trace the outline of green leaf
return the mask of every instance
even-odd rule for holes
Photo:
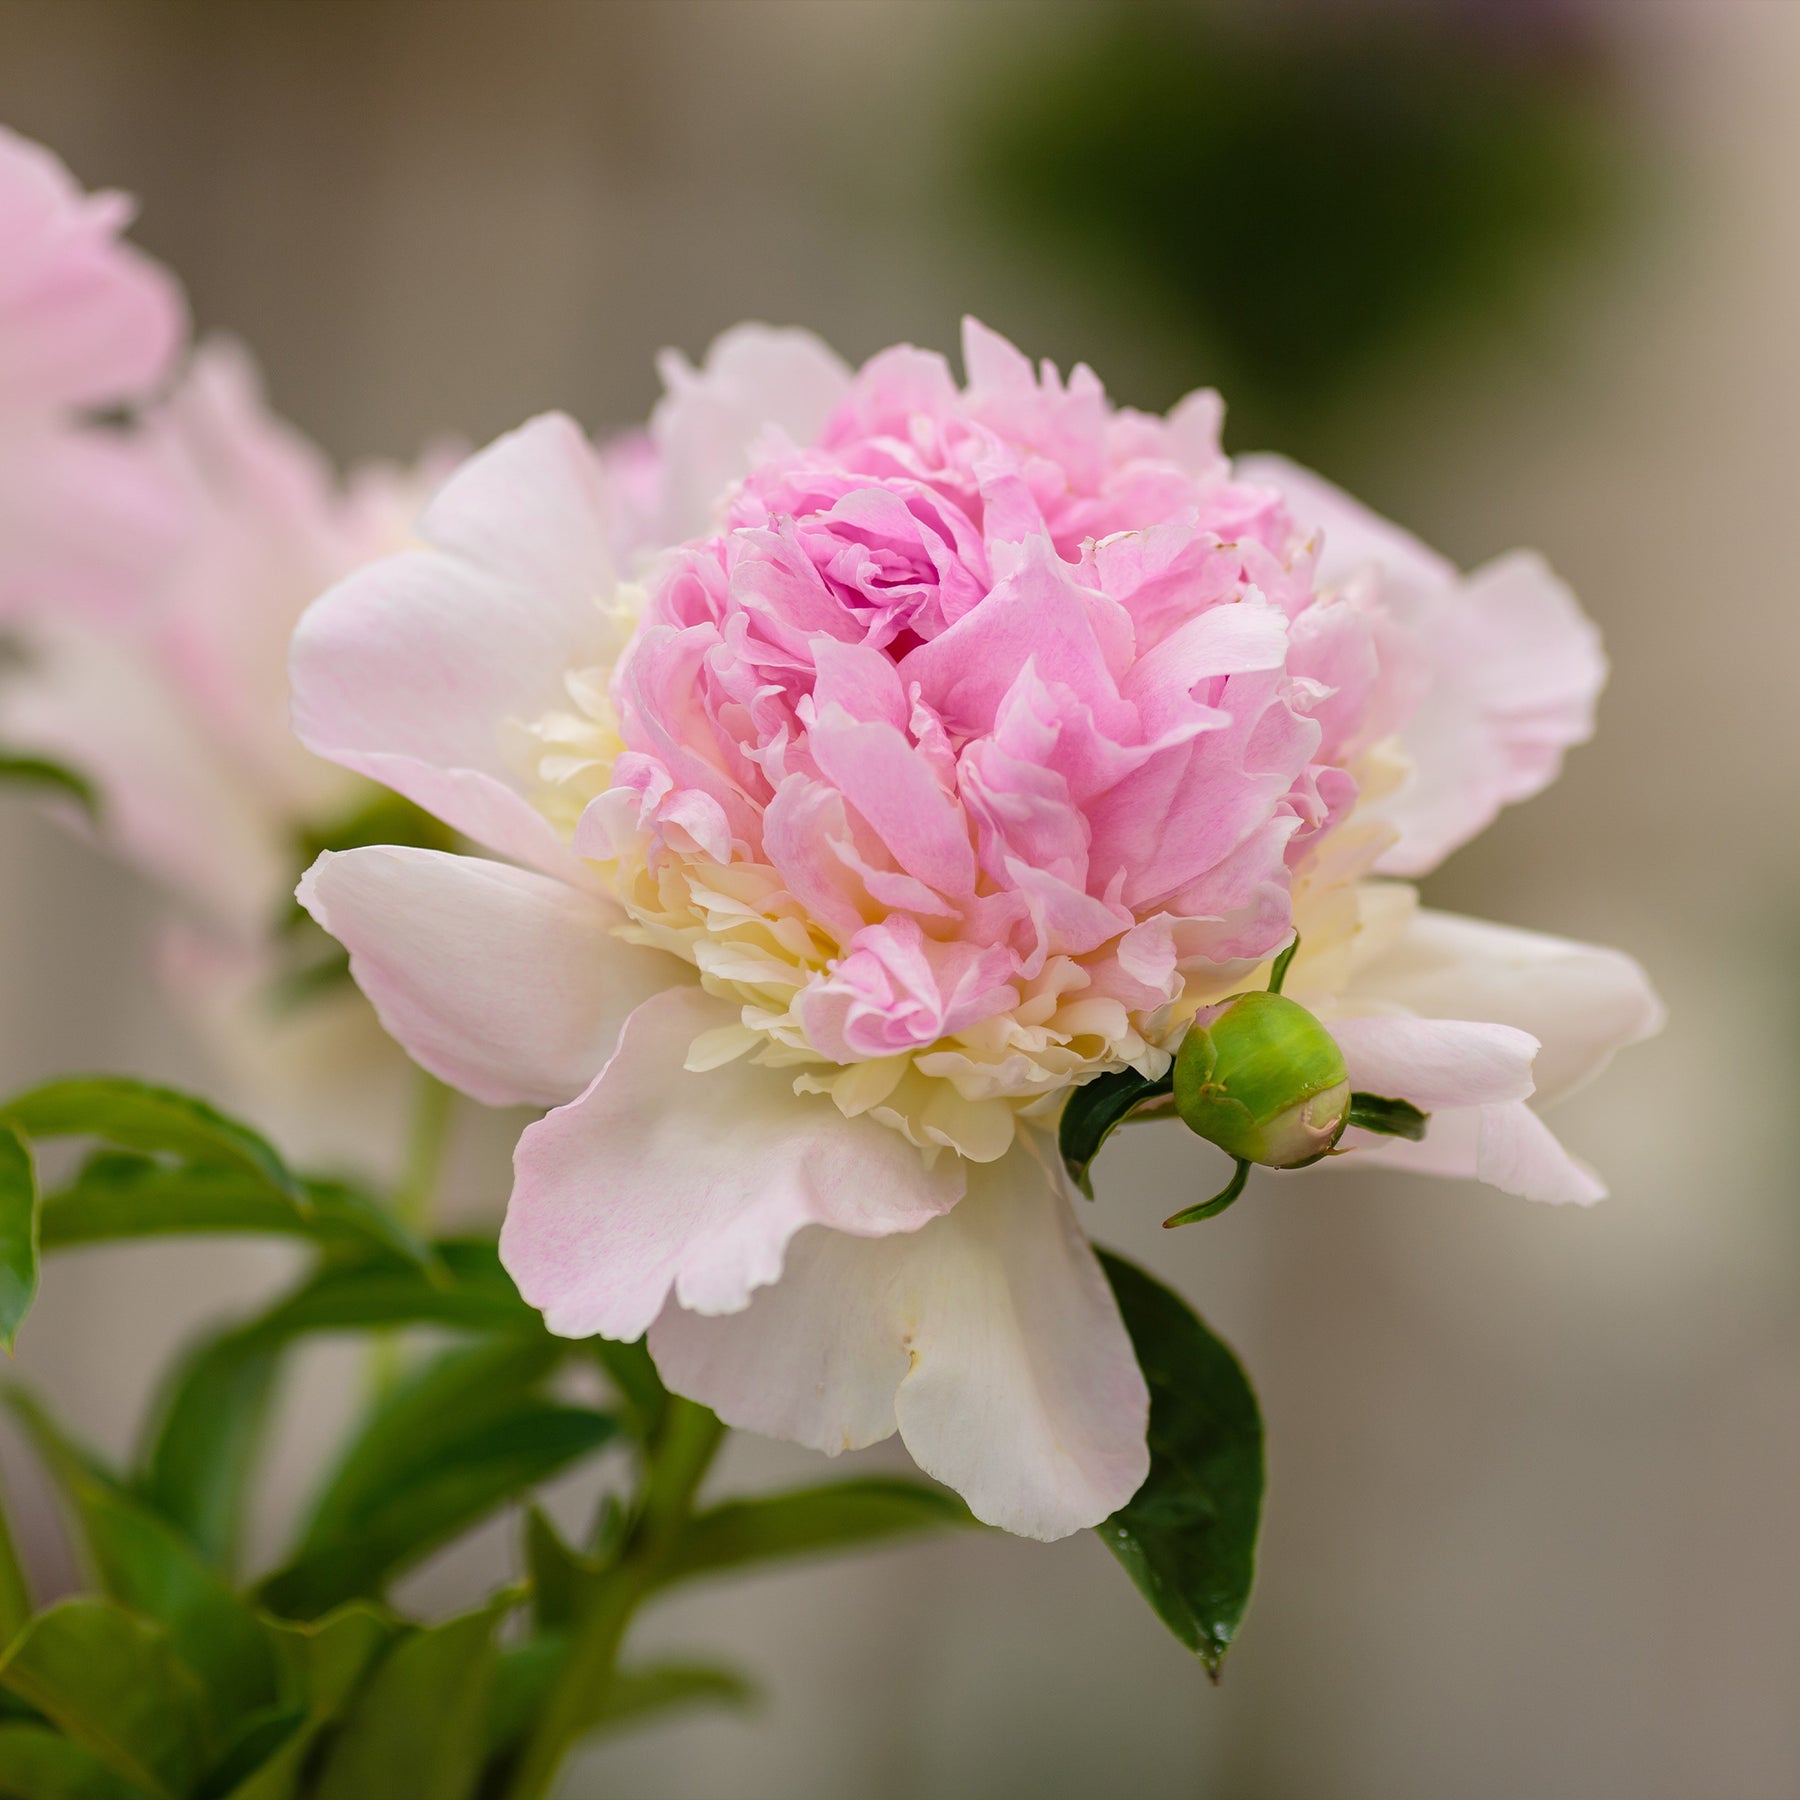
[[[1421,1141],[1426,1137],[1429,1115],[1407,1101],[1361,1092],[1352,1092],[1345,1124],[1381,1134],[1397,1136],[1412,1141]]]
[[[409,1325],[438,1325],[454,1329],[517,1332],[536,1337],[546,1336],[540,1316],[519,1297],[516,1289],[500,1268],[491,1245],[449,1240],[436,1245],[436,1265],[432,1272],[379,1261],[328,1267],[264,1316],[258,1327],[271,1337],[286,1338],[317,1331],[355,1331]]]
[[[725,1503],[701,1513],[690,1521],[660,1577],[665,1582],[680,1581],[744,1565],[850,1548],[925,1531],[975,1523],[961,1499],[948,1491],[904,1478],[870,1477]]]
[[[479,1778],[487,1709],[496,1655],[494,1632],[511,1601],[505,1601],[405,1638],[385,1657],[345,1718],[315,1790],[318,1800],[467,1800]]]
[[[102,1471],[96,1459],[66,1438],[36,1401],[19,1389],[7,1397],[79,1522],[92,1569],[102,1592],[128,1609],[164,1627],[177,1653],[202,1682],[212,1721],[223,1730],[276,1699],[278,1670],[273,1644],[259,1620],[178,1530]]]
[[[284,1341],[239,1327],[204,1339],[191,1347],[169,1371],[148,1415],[145,1446],[139,1458],[138,1488],[157,1509],[177,1524],[199,1550],[222,1569],[234,1567],[249,1489],[266,1432],[280,1371]]]
[[[159,1800],[183,1800],[200,1773],[203,1759],[202,1706],[198,1680],[180,1661],[162,1629],[104,1600],[78,1599],[63,1602],[38,1615],[0,1662],[0,1685],[25,1700],[115,1774]]]
[[[224,1753],[212,1764],[193,1791],[192,1800],[228,1800],[264,1770],[268,1770],[281,1753],[305,1734],[310,1719],[305,1709],[274,1704],[248,1717],[233,1735]]]
[[[143,1790],[121,1779],[80,1744],[41,1725],[12,1723],[0,1725],[0,1795],[9,1800],[143,1800]]]
[[[283,1687],[286,1704],[303,1714],[303,1725],[279,1742],[260,1766],[241,1777],[237,1786],[226,1791],[228,1800],[299,1800],[301,1778],[319,1740],[358,1693],[375,1664],[409,1630],[384,1611],[358,1603],[342,1609],[317,1622],[293,1625],[269,1620],[269,1630],[281,1654],[285,1672]]]
[[[263,1137],[194,1096],[121,1077],[98,1076],[63,1079],[32,1089],[0,1105],[0,1116],[31,1137],[93,1136],[123,1148],[237,1168],[261,1179],[271,1190],[304,1205],[302,1186]]]
[[[561,1358],[563,1346],[549,1338],[509,1338],[453,1347],[415,1371],[375,1406],[343,1454],[301,1529],[299,1550],[317,1550],[341,1539],[354,1537],[446,1451],[484,1426],[501,1425],[524,1407],[536,1405],[541,1384]]]
[[[525,1566],[531,1589],[533,1622],[540,1632],[556,1632],[570,1627],[589,1601],[604,1569],[601,1560],[584,1555],[566,1543],[542,1509],[534,1504],[525,1510]]]
[[[329,1533],[315,1536],[263,1584],[260,1597],[271,1610],[288,1617],[314,1617],[347,1600],[377,1594],[390,1579],[532,1487],[612,1441],[618,1434],[617,1421],[609,1414],[537,1400],[525,1400],[500,1417],[446,1420],[444,1429],[422,1440],[411,1455],[397,1454],[380,1485],[358,1495],[354,1508],[336,1508]]]
[[[1170,1095],[1173,1090],[1173,1068],[1153,1081],[1129,1069],[1107,1073],[1074,1089],[1065,1104],[1059,1128],[1059,1151],[1071,1176],[1083,1194],[1092,1199],[1090,1166],[1111,1133],[1139,1107]]]
[[[47,758],[27,753],[0,750],[0,784],[17,786],[36,791],[47,797],[71,800],[81,807],[91,821],[97,821],[101,810],[98,792],[89,779],[73,769]]]
[[[18,1332],[33,1303],[38,1286],[39,1198],[32,1155],[24,1137],[15,1129],[0,1122],[0,1342],[10,1355]]]
[[[1262,1422],[1253,1391],[1234,1355],[1178,1296],[1127,1261],[1103,1251],[1101,1257],[1150,1391],[1150,1472],[1136,1495],[1096,1529],[1168,1628],[1199,1656],[1214,1679],[1246,1610],[1252,1586],[1264,1480]]]
[[[373,1198],[340,1183],[302,1180],[303,1203],[270,1188],[265,1178],[238,1167],[211,1163],[171,1163],[141,1154],[105,1150],[89,1158],[72,1181],[44,1201],[40,1234],[46,1250],[97,1242],[177,1234],[256,1234],[293,1236],[365,1254],[384,1251],[424,1265],[430,1252]]]

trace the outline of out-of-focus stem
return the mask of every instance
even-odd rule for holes
[[[421,1069],[408,1128],[406,1151],[401,1176],[393,1194],[392,1208],[399,1221],[416,1234],[426,1236],[431,1228],[455,1113],[456,1091]],[[394,1333],[382,1333],[373,1341],[368,1358],[368,1377],[372,1392],[378,1397],[393,1386],[400,1372],[400,1340]]]
[[[658,1435],[648,1452],[644,1490],[621,1555],[572,1629],[566,1658],[506,1791],[506,1800],[545,1800],[567,1754],[602,1716],[615,1673],[618,1651],[635,1609],[651,1590],[682,1536],[698,1489],[722,1439],[725,1429],[706,1408],[672,1397]]]

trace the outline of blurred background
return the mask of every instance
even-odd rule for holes
[[[804,1800],[1131,1794],[1234,1800],[1784,1800],[1800,1790],[1800,1217],[1790,1159],[1800,1063],[1800,859],[1794,833],[1800,621],[1788,570],[1800,401],[1800,7],[1787,0],[1301,0],[1148,6],[917,0],[0,0],[0,119],[56,147],[83,182],[141,196],[139,239],[186,280],[199,321],[255,348],[278,408],[340,456],[403,454],[447,431],[479,441],[553,404],[607,430],[648,410],[660,345],[692,353],[740,317],[811,325],[854,360],[898,338],[950,349],[969,309],[1036,354],[1093,363],[1118,399],[1158,409],[1205,381],[1225,390],[1230,448],[1288,450],[1470,565],[1521,542],[1544,550],[1604,627],[1615,667],[1599,734],[1548,796],[1509,815],[1426,885],[1434,903],[1633,949],[1663,985],[1673,1024],[1560,1114],[1562,1136],[1609,1175],[1614,1198],[1588,1214],[1400,1176],[1261,1185],[1226,1219],[1167,1239],[1154,1228],[1194,1180],[1178,1126],[1145,1127],[1108,1154],[1093,1231],[1180,1285],[1247,1361],[1269,1422],[1271,1482],[1260,1589],[1220,1690],[1211,1691],[1091,1537],[1048,1548],[983,1534],[697,1593],[654,1618],[665,1646],[732,1648],[767,1690],[759,1713],[676,1724],[614,1744],[573,1772],[568,1794]],[[11,800],[0,802],[0,1086],[83,1067],[202,1078],[147,972],[153,907],[133,881]],[[20,1361],[99,1442],[127,1441],[153,1368],[207,1308],[247,1308],[281,1273],[275,1252],[130,1248],[53,1261]],[[323,1347],[297,1384],[267,1506],[292,1512],[348,1375]],[[70,1579],[48,1499],[8,1438],[5,1475],[44,1579]],[[421,1606],[467,1601],[507,1554],[501,1532],[408,1583]],[[458,1170],[459,1205],[491,1212],[504,1194],[504,1134],[471,1125]],[[804,1479],[812,1458],[744,1440],[721,1472],[728,1485]]]

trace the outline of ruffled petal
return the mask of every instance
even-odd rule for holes
[[[731,1317],[700,1318],[671,1304],[651,1329],[649,1344],[669,1385],[711,1406],[731,1424],[793,1439],[831,1454],[899,1432],[920,1468],[959,1491],[981,1520],[1027,1536],[1051,1540],[1099,1523],[1133,1494],[1148,1472],[1146,1387],[1106,1280],[1062,1188],[1024,1142],[998,1162],[968,1168],[968,1195],[952,1212],[910,1235],[862,1241],[824,1230],[805,1231],[793,1244],[782,1281]]]
[[[618,909],[541,874],[486,860],[412,847],[378,846],[322,855],[299,884],[299,899],[320,925],[349,949],[352,973],[387,1029],[424,1068],[486,1104],[559,1104],[579,1094],[613,1053],[626,1017],[648,996],[692,977],[685,965],[658,952],[629,945],[614,935]]]
[[[405,552],[361,569],[314,603],[296,631],[290,663],[295,731],[310,749],[399,791],[469,836],[499,852],[584,882],[588,877],[545,819],[523,796],[505,750],[508,732],[568,702],[563,683],[568,670],[611,662],[618,628],[602,609],[614,586],[598,459],[571,420],[549,414],[503,438],[463,466],[428,508],[420,532],[443,549]]]
[[[1413,771],[1401,790],[1375,808],[1400,834],[1379,865],[1384,874],[1424,874],[1491,823],[1503,807],[1536,794],[1557,777],[1565,750],[1592,735],[1595,705],[1608,671],[1598,633],[1566,586],[1535,554],[1514,552],[1463,578],[1448,562],[1326,481],[1276,456],[1258,456],[1237,463],[1239,477],[1276,487],[1303,524],[1323,529],[1318,574],[1323,586],[1342,586],[1373,573],[1383,604],[1422,650],[1430,675],[1424,694],[1400,735]]]
[[[779,1279],[788,1242],[804,1225],[821,1224],[864,1238],[913,1231],[960,1200],[965,1179],[959,1159],[941,1155],[931,1169],[902,1137],[867,1118],[847,1118],[829,1099],[794,1094],[791,1075],[744,1060],[698,1073],[684,1067],[690,1046],[701,1034],[735,1022],[740,1010],[687,986],[647,999],[628,1019],[616,1054],[584,1094],[527,1129],[515,1155],[515,1187],[501,1237],[501,1256],[523,1294],[558,1335],[635,1339],[651,1324],[672,1292],[680,1305],[709,1314],[746,1307],[753,1291]]]
[[[1654,1035],[1664,1023],[1664,1010],[1640,964],[1622,951],[1425,909],[1414,916],[1401,940],[1355,976],[1345,1004],[1397,1006],[1429,1018],[1476,1019],[1514,1025],[1541,1041],[1533,1071],[1538,1102],[1546,1105],[1585,1083],[1604,1068],[1618,1049]]]

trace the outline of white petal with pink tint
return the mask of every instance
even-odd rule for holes
[[[0,686],[0,733],[9,745],[59,760],[92,782],[100,798],[98,834],[103,842],[191,904],[195,913],[246,941],[262,937],[280,915],[291,874],[286,836],[254,787],[205,740],[190,711],[157,675],[152,655],[123,628],[40,620],[30,638],[28,663]]]
[[[1539,1046],[1531,1035],[1506,1025],[1395,1016],[1335,1019],[1327,1027],[1343,1053],[1353,1089],[1405,1100],[1425,1110],[1526,1099],[1533,1091],[1532,1063]]]
[[[1606,1188],[1587,1165],[1571,1155],[1527,1102],[1517,1101],[1433,1113],[1424,1141],[1418,1143],[1351,1130],[1342,1141],[1342,1148],[1353,1152],[1338,1166],[1353,1167],[1384,1166],[1426,1175],[1474,1180],[1524,1198],[1552,1204],[1590,1204],[1606,1196]]]
[[[702,534],[712,526],[721,497],[750,469],[752,447],[772,429],[799,445],[811,444],[849,388],[851,371],[820,339],[805,331],[745,323],[715,340],[698,371],[676,351],[664,351],[658,365],[667,391],[652,416],[650,432],[662,458],[660,541],[670,545]]]
[[[550,414],[505,437],[465,465],[431,504],[420,531],[445,549],[403,553],[359,570],[311,607],[295,635],[290,664],[295,730],[310,749],[392,787],[491,849],[581,880],[580,865],[519,790],[505,747],[506,731],[567,703],[563,683],[568,671],[611,661],[617,628],[601,608],[614,587],[599,461],[572,421]]]
[[[1533,1068],[1537,1101],[1547,1105],[1600,1072],[1618,1049],[1654,1035],[1663,1024],[1664,1010],[1639,963],[1620,950],[1424,909],[1415,914],[1404,936],[1386,953],[1357,973],[1345,1000],[1352,1007],[1368,999],[1430,1017],[1488,1020],[1516,1026],[1540,1040],[1541,1048]]]
[[[501,1239],[502,1258],[525,1297],[559,1335],[636,1338],[673,1293],[679,1304],[703,1313],[734,1312],[780,1275],[789,1239],[809,1223],[861,1238],[913,1231],[960,1200],[965,1174],[958,1158],[941,1155],[930,1170],[906,1140],[867,1118],[847,1118],[828,1099],[794,1094],[791,1074],[742,1060],[698,1073],[684,1067],[690,1046],[701,1034],[733,1023],[739,1011],[692,986],[649,998],[627,1021],[617,1052],[588,1091],[527,1129],[515,1154],[515,1184]]]
[[[1302,524],[1323,529],[1318,579],[1329,587],[1375,578],[1382,603],[1424,654],[1431,679],[1400,737],[1414,769],[1402,789],[1375,809],[1399,830],[1399,839],[1380,864],[1384,873],[1422,875],[1490,824],[1504,806],[1532,796],[1556,778],[1566,749],[1592,736],[1596,700],[1608,674],[1597,631],[1566,586],[1532,553],[1514,553],[1463,577],[1443,558],[1318,476],[1276,456],[1256,456],[1236,463],[1238,477],[1278,488]]]
[[[134,208],[121,194],[84,194],[58,159],[45,149],[0,126],[0,418],[109,404],[135,397],[160,377],[177,348],[185,323],[185,308],[173,280],[140,253],[117,240]]]
[[[424,849],[381,846],[321,855],[300,884],[299,897],[316,921],[349,949],[352,973],[390,1033],[429,1071],[486,1104],[559,1104],[579,1094],[613,1053],[626,1018],[649,995],[692,977],[687,967],[661,953],[625,944],[611,930],[623,917],[612,905],[531,870]]]
[[[996,1163],[970,1166],[968,1196],[948,1215],[909,1235],[869,1241],[809,1230],[795,1240],[782,1281],[732,1317],[700,1318],[671,1304],[652,1328],[649,1343],[666,1381],[735,1425],[794,1439],[830,1453],[876,1441],[897,1429],[920,1468],[959,1491],[980,1519],[1024,1535],[1050,1540],[1096,1524],[1125,1502],[1147,1474],[1147,1391],[1108,1285],[1063,1190],[1024,1143]]]

